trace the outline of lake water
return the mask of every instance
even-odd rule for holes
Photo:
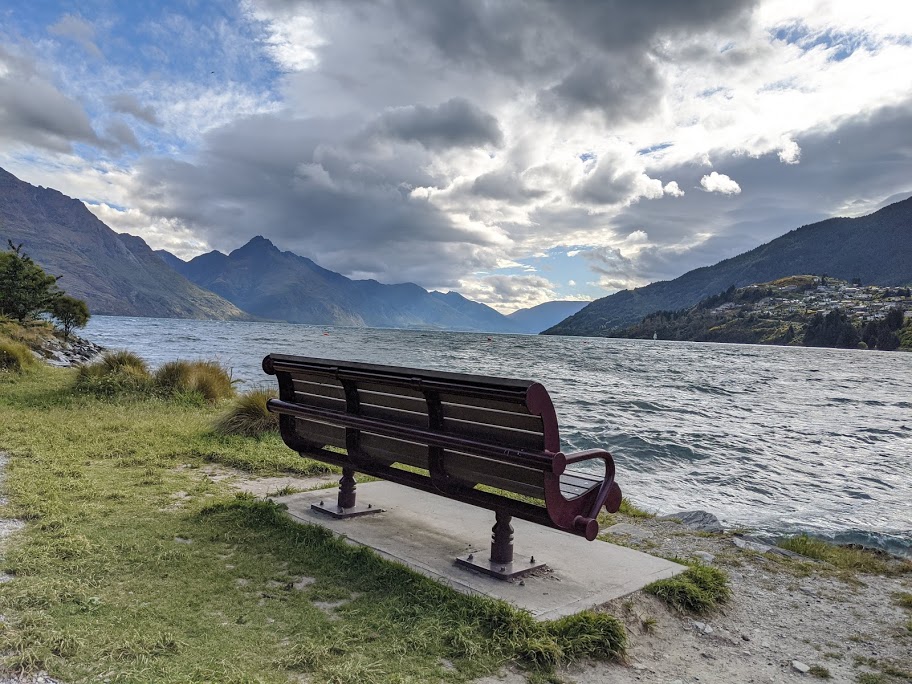
[[[110,317],[95,316],[83,336],[107,347],[135,351],[156,366],[171,359],[219,359],[245,387],[275,382],[259,368],[263,355],[274,352],[540,380],[548,389],[557,409],[564,452],[603,446],[613,453],[617,464],[617,479],[625,494],[641,506],[663,513],[700,508],[716,513],[728,526],[746,526],[766,534],[801,531],[885,548],[912,557],[912,354],[654,341],[337,328],[281,324]]]

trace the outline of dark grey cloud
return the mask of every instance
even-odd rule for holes
[[[356,121],[288,119],[278,115],[263,115],[233,123],[206,136],[204,151],[194,163],[150,158],[141,163],[136,201],[152,216],[178,220],[217,249],[232,250],[256,234],[264,234],[281,247],[312,258],[322,265],[355,277],[372,277],[385,282],[413,281],[428,286],[456,286],[459,275],[485,264],[481,252],[492,247],[489,237],[461,227],[426,199],[411,195],[411,188],[439,182],[421,170],[429,160],[424,149],[404,144],[379,154],[364,140]]]
[[[481,197],[509,202],[522,202],[541,197],[548,193],[543,189],[530,187],[516,170],[510,169],[500,169],[482,175],[475,178],[470,187],[471,194]]]
[[[540,102],[547,108],[572,112],[582,110],[599,112],[609,124],[613,124],[644,119],[653,112],[664,88],[655,65],[649,56],[640,54],[614,55],[594,56],[573,68],[558,84],[543,91],[539,97]]]
[[[107,98],[107,102],[113,111],[130,115],[153,126],[160,126],[160,122],[153,106],[141,104],[136,97],[128,93],[118,93]]]
[[[503,134],[496,118],[465,99],[456,97],[433,107],[418,105],[396,108],[383,113],[370,127],[370,131],[375,135],[406,142],[417,142],[432,150],[439,150],[454,147],[483,147],[488,145],[499,147],[503,145]]]
[[[85,109],[77,102],[63,94],[48,80],[41,75],[30,60],[14,55],[0,47],[0,137],[19,143],[25,143],[57,152],[70,152],[73,140],[96,145],[103,144],[95,133]]]

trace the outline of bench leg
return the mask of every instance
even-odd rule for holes
[[[456,559],[457,565],[471,569],[501,580],[516,580],[535,571],[546,567],[544,563],[536,561],[534,557],[530,556],[528,562],[524,560],[514,563],[513,529],[511,523],[512,516],[502,511],[495,511],[495,524],[492,529],[492,533],[489,560],[477,559],[474,553]]]
[[[354,476],[354,471],[347,469],[343,469],[338,498],[338,507],[342,509],[354,508],[356,504],[356,482]]]
[[[350,469],[343,469],[336,506],[327,505],[322,500],[317,504],[312,504],[311,509],[316,512],[329,515],[337,519],[343,519],[384,512],[382,508],[375,508],[370,504],[360,506],[356,505],[356,482],[354,476],[355,471]]]
[[[490,559],[492,563],[498,563],[503,564],[512,563],[514,554],[513,543],[513,529],[510,523],[512,516],[501,511],[496,511],[495,516],[496,522],[492,529],[492,533],[491,554]]]

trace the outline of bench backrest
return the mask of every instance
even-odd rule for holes
[[[331,462],[341,459],[333,450],[347,450],[347,460],[366,473],[368,464],[424,470],[437,486],[473,487],[480,484],[535,498],[543,498],[543,473],[562,468],[557,421],[551,400],[543,385],[529,381],[273,354],[263,360],[264,371],[278,376],[281,431],[288,445],[301,451],[304,444],[310,452],[322,452]]]

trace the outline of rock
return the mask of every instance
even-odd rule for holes
[[[607,528],[603,531],[616,535],[622,535],[629,536],[635,539],[641,539],[652,538],[655,534],[651,531],[632,524],[624,523],[618,523]]]
[[[770,551],[772,547],[769,545],[750,538],[737,535],[733,538],[733,542],[738,548],[763,553]]]
[[[705,629],[706,625],[705,623],[697,621],[693,621],[693,625],[695,629],[702,632]]]
[[[793,660],[791,664],[793,669],[804,674],[808,673],[811,667],[801,661]]]
[[[664,516],[657,518],[660,520],[679,520],[686,528],[694,530],[708,532],[722,532],[723,528],[719,520],[715,515],[703,510],[697,510],[693,511],[684,511]]]
[[[697,558],[707,563],[712,563],[716,557],[712,554],[707,552],[699,551],[693,554],[693,557]]]

